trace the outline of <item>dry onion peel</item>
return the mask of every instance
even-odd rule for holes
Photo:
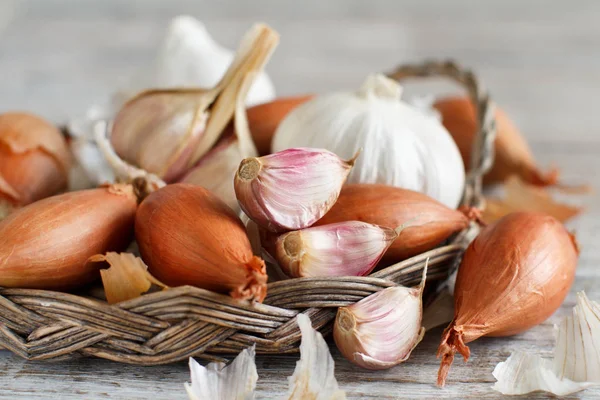
[[[107,252],[109,253],[95,255],[90,258],[88,262],[105,262],[109,264],[110,268],[99,270],[102,280],[107,301],[109,304],[113,304],[139,297],[142,294],[150,290],[151,286],[155,285],[164,289],[169,288],[155,278],[147,271],[147,267],[141,258],[135,256],[129,253],[125,253]]]
[[[494,370],[493,374],[497,381],[492,388],[506,395],[519,395],[537,391],[545,391],[560,396],[568,395],[592,386],[600,385],[600,326],[600,305],[588,299],[584,292],[579,292],[577,296],[577,303],[573,310],[572,315],[565,317],[555,329],[556,342],[553,360],[544,359],[539,356],[522,352],[515,352],[504,362],[499,363]]]
[[[255,398],[254,393],[258,376],[255,361],[255,345],[242,351],[229,365],[219,362],[210,363],[205,367],[201,365],[191,358],[189,360],[189,365],[191,377],[191,384],[185,383],[185,388],[190,400],[252,400]]]
[[[0,207],[4,208],[5,213],[12,208],[26,205],[41,199],[58,193],[67,187],[71,159],[66,141],[60,131],[51,123],[35,115],[18,112],[0,114]]]
[[[302,400],[306,399],[323,400],[342,400],[346,398],[344,391],[340,390],[334,374],[335,363],[331,355],[327,344],[320,333],[312,328],[311,322],[309,317],[303,314],[298,314],[296,318],[302,334],[300,349],[301,358],[297,363],[295,370],[292,376],[288,378],[289,386],[287,400]]]
[[[569,290],[574,279],[579,251],[573,236],[553,217],[536,213],[513,213],[484,228],[466,250],[459,268],[454,292],[455,300],[455,313],[453,321],[444,331],[438,351],[438,357],[442,357],[438,378],[438,385],[443,386],[457,350],[467,361],[471,352],[466,344],[483,336],[507,336],[522,332],[546,320],[561,305]]]
[[[432,249],[437,246],[453,234],[464,229],[469,226],[469,217],[463,212],[451,209],[439,202],[421,193],[405,189],[378,184],[348,184],[343,187],[335,204],[315,225],[322,225],[355,220],[386,227],[394,227],[405,226],[398,239],[393,242],[383,257],[383,262],[397,262]]]
[[[582,212],[582,208],[567,205],[555,201],[545,188],[526,183],[522,179],[515,175],[507,179],[503,185],[505,193],[504,199],[486,198],[486,205],[481,218],[487,223],[491,223],[512,212],[523,211],[543,212],[557,218],[559,221],[564,222]]]
[[[124,160],[159,176],[167,182],[175,181],[198,162],[215,144],[234,114],[238,95],[248,74],[261,70],[278,42],[278,35],[266,25],[256,24],[243,38],[235,58],[220,82],[213,89],[181,89],[149,90],[141,93],[126,103],[115,118],[111,136],[111,141],[116,151]]]
[[[218,292],[229,292],[232,297],[262,301],[266,295],[266,283],[267,279],[264,261],[254,255],[243,223],[231,209],[217,197],[202,187],[179,183],[166,186],[148,195],[140,205],[136,215],[135,232],[141,255],[148,266],[151,274],[169,286],[191,285]]]
[[[244,80],[236,101],[236,107],[234,117],[234,130],[224,137],[205,155],[199,161],[180,181],[204,187],[216,195],[235,211],[241,211],[236,197],[232,178],[238,168],[240,160],[249,157],[254,157],[258,155],[249,131],[244,102],[247,93],[254,79],[255,73],[250,73]]]

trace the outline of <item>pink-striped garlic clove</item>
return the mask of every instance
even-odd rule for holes
[[[371,295],[356,303],[346,307],[339,308],[334,325],[334,339],[337,346],[344,357],[354,364],[367,369],[378,370],[390,368],[408,359],[412,351],[422,339],[425,331],[421,324],[422,320],[422,295],[427,267],[425,267],[421,284],[418,288],[408,288],[400,286],[391,287]]]
[[[275,257],[284,273],[291,277],[344,276],[363,276],[372,271],[392,243],[398,236],[398,232],[393,229],[358,221],[349,221],[338,223],[308,228],[286,233],[278,237],[275,246]]]
[[[242,210],[260,226],[274,232],[278,232],[302,229],[310,226],[322,217],[333,205],[337,199],[356,158],[346,161],[329,151],[323,149],[293,148],[266,156],[246,158],[241,162],[234,179],[235,193]]]

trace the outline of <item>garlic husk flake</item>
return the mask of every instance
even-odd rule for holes
[[[400,286],[390,287],[374,294],[348,307],[343,307],[338,310],[334,326],[334,340],[339,350],[350,362],[367,369],[378,370],[390,368],[408,359],[412,351],[423,338],[425,330],[421,325],[423,311],[422,306],[422,293],[424,288],[427,266],[423,273],[423,280],[418,288],[408,288]]]
[[[373,270],[393,241],[399,237],[396,230],[358,221],[349,221],[334,224],[312,227],[301,230],[289,232],[280,236],[276,242],[276,258],[283,271],[290,277],[345,276],[364,276]]]
[[[299,106],[289,113],[279,126],[273,140],[273,152],[295,147],[307,147],[322,148],[332,151],[342,157],[351,157],[357,150],[362,149],[362,155],[348,178],[348,183],[378,183],[405,188],[424,193],[451,208],[456,208],[462,197],[465,180],[464,166],[458,149],[450,135],[438,120],[399,100],[401,88],[398,83],[381,75],[370,75],[358,92],[335,93],[319,96]]]
[[[497,381],[492,388],[506,395],[518,395],[538,391],[545,391],[560,396],[571,394],[595,385],[600,385],[600,318],[600,305],[588,299],[585,292],[578,292],[577,297],[577,304],[573,309],[572,314],[562,319],[561,323],[555,326],[556,341],[553,360],[544,359],[539,356],[522,352],[515,352],[504,362],[499,363],[494,370],[493,374]]]
[[[253,400],[255,397],[254,392],[258,376],[255,361],[255,345],[242,351],[229,365],[219,362],[214,362],[209,364],[205,367],[196,362],[193,358],[189,358],[189,364],[191,376],[191,384],[185,382],[185,388],[190,400],[202,400],[206,399],[217,400]]]
[[[311,322],[309,317],[303,314],[298,314],[296,318],[302,334],[300,349],[301,359],[296,363],[296,367],[293,375],[288,378],[289,384],[288,394],[285,398],[289,400],[301,400],[305,399],[324,400],[342,400],[346,398],[344,391],[340,390],[334,374],[335,363],[331,355],[327,344],[320,333],[316,330],[312,328]]]
[[[324,149],[294,148],[261,157],[246,158],[241,162],[234,181],[236,196],[243,211],[260,226],[271,231],[276,232],[302,229],[310,226],[323,216],[335,203],[358,154],[346,162],[333,153]]]

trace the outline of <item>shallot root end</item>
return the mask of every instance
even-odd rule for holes
[[[267,293],[267,280],[266,267],[264,262],[260,257],[254,256],[246,265],[247,269],[246,282],[243,286],[239,286],[230,292],[231,297],[240,299],[257,301],[262,303]]]
[[[455,353],[458,351],[463,357],[466,363],[468,361],[470,354],[470,349],[465,345],[462,330],[458,327],[454,326],[454,320],[444,332],[442,337],[442,341],[438,349],[437,357],[441,359],[440,367],[438,372],[437,385],[439,387],[443,387],[444,385],[451,366],[453,362]]]

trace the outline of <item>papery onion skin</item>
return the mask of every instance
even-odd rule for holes
[[[48,121],[34,115],[22,112],[11,112],[0,115],[0,201],[7,201],[15,206],[22,206],[58,193],[66,188],[70,163],[70,155],[66,141],[60,131]]]
[[[275,132],[280,123],[290,111],[314,97],[313,95],[301,95],[297,96],[285,97],[278,98],[270,102],[251,107],[247,109],[247,115],[249,127],[255,144],[260,155],[266,155],[271,153],[271,143]]]
[[[229,207],[206,189],[199,186],[179,183],[167,186],[151,194],[141,203],[136,216],[135,230],[140,252],[152,275],[169,286],[191,285],[218,292],[229,292],[232,297],[262,301],[266,295],[266,282],[265,263],[259,258],[254,256],[243,223]]]
[[[388,263],[400,261],[434,248],[453,234],[464,229],[469,226],[469,219],[463,212],[451,209],[439,202],[421,193],[405,189],[378,184],[349,184],[344,186],[335,204],[315,225],[322,225],[355,220],[382,226],[397,227],[407,224],[401,232],[398,239],[394,241],[383,257],[383,261]]]
[[[9,287],[44,289],[72,289],[88,283],[100,277],[98,270],[100,266],[86,261],[93,255],[110,251],[123,251],[133,238],[133,228],[137,202],[133,189],[130,185],[112,185],[107,187],[68,193],[44,199],[15,211],[0,223],[0,286]]]
[[[437,385],[443,386],[456,350],[467,360],[471,352],[465,344],[483,336],[507,336],[517,334],[541,323],[553,314],[563,302],[574,280],[579,250],[574,238],[559,221],[548,215],[537,213],[513,213],[486,227],[466,250],[458,271],[455,292],[455,318],[444,332],[437,356],[442,358]]]
[[[488,184],[501,182],[513,175],[518,175],[525,181],[532,184],[544,186],[557,184],[558,180],[558,171],[554,170],[544,173],[537,166],[532,153],[525,139],[503,110],[497,108],[495,115],[497,128],[497,132],[495,144],[495,160],[491,169],[484,177],[484,183]],[[443,124],[453,137],[459,149],[467,170],[469,170],[471,155],[477,129],[477,125],[474,106],[467,97],[452,97],[437,101],[434,106],[442,115]]]

